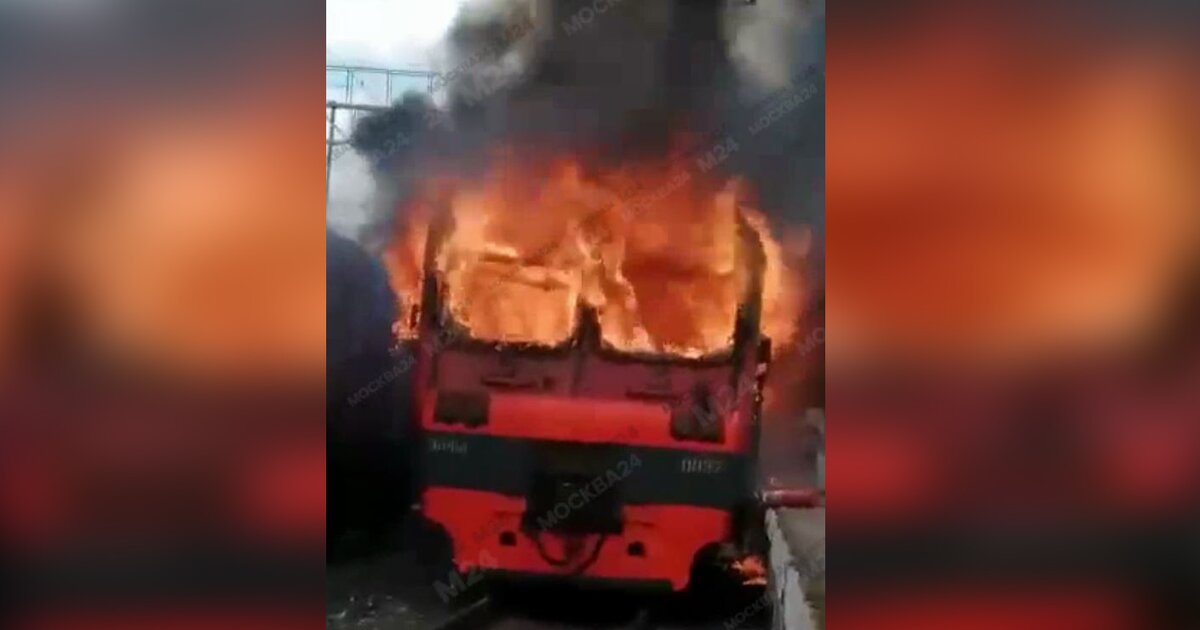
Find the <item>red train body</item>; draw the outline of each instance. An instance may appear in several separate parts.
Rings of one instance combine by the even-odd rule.
[[[417,345],[414,400],[420,447],[418,456],[422,515],[443,530],[452,543],[454,563],[461,572],[479,571],[685,589],[700,552],[751,539],[756,510],[758,421],[770,344],[760,333],[762,246],[753,230],[743,223],[740,230],[753,255],[752,275],[727,351],[699,358],[620,352],[604,344],[595,311],[581,305],[574,335],[556,347],[499,343],[471,338],[446,312],[441,277],[429,269],[437,248],[436,230],[431,232]]]

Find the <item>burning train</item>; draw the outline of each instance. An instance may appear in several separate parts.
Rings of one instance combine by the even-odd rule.
[[[766,377],[774,342],[787,343],[796,321],[799,287],[762,215],[740,204],[737,181],[719,185],[669,165],[639,170],[649,194],[675,187],[650,213],[607,186],[618,174],[589,176],[568,161],[536,167],[502,151],[495,166],[479,181],[442,182],[409,213],[408,232],[388,253],[389,268],[400,295],[420,296],[406,302],[395,331],[414,346],[414,416],[420,429],[421,514],[449,535],[458,569],[658,584],[677,590],[687,587],[697,560],[722,553],[738,557],[754,551],[758,522],[756,458]]]
[[[602,13],[586,0],[507,0],[467,4],[447,37],[451,76],[434,99],[411,95],[393,108],[359,123],[353,145],[372,160],[383,197],[375,234],[399,306],[394,333],[410,349],[411,409],[422,516],[449,537],[457,569],[686,587],[697,559],[711,555],[737,560],[754,551],[759,500],[758,446],[764,410],[794,394],[768,388],[768,366],[795,345],[806,300],[806,268],[816,220],[823,139],[822,115],[806,105],[821,85],[817,4],[772,1],[738,9],[721,0],[606,3]],[[791,104],[767,133],[752,124],[781,99]]]

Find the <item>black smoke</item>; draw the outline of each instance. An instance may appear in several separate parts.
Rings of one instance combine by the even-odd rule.
[[[426,95],[411,94],[393,108],[363,120],[354,132],[352,144],[372,162],[381,195],[373,233],[386,234],[413,183],[434,172],[470,173],[483,164],[487,148],[498,143],[556,153],[569,151],[597,169],[635,156],[662,155],[681,150],[699,155],[729,137],[737,139],[737,150],[718,167],[724,174],[744,176],[759,194],[756,204],[781,222],[810,224],[823,234],[824,126],[824,6],[819,0],[761,0],[753,5],[717,0],[478,0],[467,3],[447,36],[448,66],[437,81],[439,106]],[[759,134],[749,130],[778,102],[787,110]],[[679,147],[680,132],[686,132],[687,146]]]

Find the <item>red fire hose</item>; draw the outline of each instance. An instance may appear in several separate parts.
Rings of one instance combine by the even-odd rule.
[[[787,508],[811,508],[820,506],[824,499],[823,492],[815,488],[784,488],[761,491],[759,495],[759,502],[768,509]]]

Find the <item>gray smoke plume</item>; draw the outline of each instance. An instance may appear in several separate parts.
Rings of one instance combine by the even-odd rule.
[[[634,156],[661,155],[677,149],[678,133],[687,132],[702,168],[745,177],[760,194],[756,204],[779,221],[814,224],[818,237],[823,232],[824,80],[824,0],[667,0],[492,0],[467,3],[447,36],[448,66],[436,82],[437,98],[412,93],[390,110],[361,121],[352,144],[373,162],[381,203],[369,244],[380,245],[413,183],[432,172],[469,172],[480,167],[485,148],[500,142],[550,152],[570,150],[587,168],[614,164]],[[720,160],[712,159],[712,148],[721,146]]]

